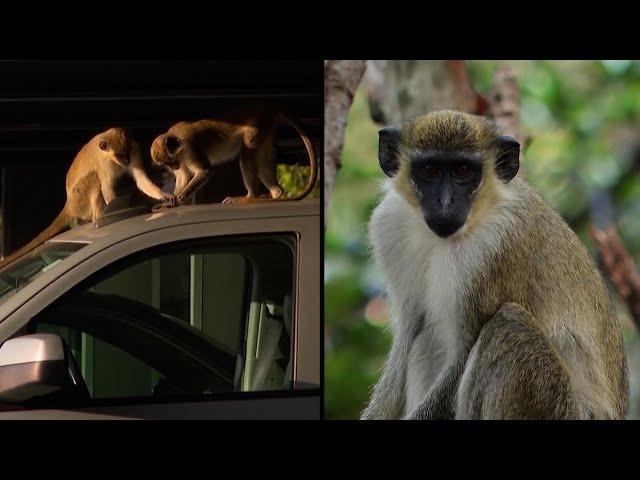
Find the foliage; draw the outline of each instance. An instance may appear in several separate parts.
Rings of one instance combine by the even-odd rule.
[[[623,241],[638,262],[640,255],[640,180],[633,157],[640,143],[640,61],[515,61],[510,63],[516,69],[520,83],[522,108],[521,128],[532,139],[524,153],[527,178],[569,223],[593,252],[593,247],[586,234],[586,226],[591,219],[593,194],[600,190],[608,191],[614,203],[614,217]],[[372,298],[379,296],[383,287],[380,276],[371,263],[366,241],[366,224],[379,196],[378,184],[382,178],[377,161],[377,126],[370,119],[363,86],[357,92],[348,118],[343,157],[343,167],[338,174],[332,197],[325,241],[325,408],[327,418],[357,418],[378,375],[391,339],[384,325],[364,313]],[[488,94],[497,61],[472,61],[467,63],[475,89]],[[627,320],[624,331],[627,342],[638,342],[635,330]]]
[[[285,193],[283,197],[288,198],[294,197],[302,193],[307,184],[309,178],[310,168],[309,166],[278,164],[277,167],[277,178]],[[319,180],[320,174],[318,174],[318,179],[309,197],[310,198],[319,198]]]

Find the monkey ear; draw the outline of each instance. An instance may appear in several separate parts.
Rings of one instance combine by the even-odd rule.
[[[395,127],[386,127],[378,131],[379,137],[379,162],[383,171],[387,176],[392,177],[397,171],[399,167],[398,150],[401,138],[400,130]]]
[[[520,144],[513,138],[509,136],[500,136],[498,139],[500,153],[496,161],[495,169],[498,177],[505,183],[507,183],[515,177],[519,169],[519,162]]]

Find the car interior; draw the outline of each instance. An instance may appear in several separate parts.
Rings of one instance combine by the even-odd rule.
[[[177,398],[181,396],[209,398],[226,393],[283,390],[292,389],[292,315],[294,275],[295,239],[293,235],[252,235],[238,238],[180,242],[139,253],[95,274],[35,317],[29,327],[29,333],[57,333],[66,342],[93,400]]]

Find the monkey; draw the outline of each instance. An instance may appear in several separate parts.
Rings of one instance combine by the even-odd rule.
[[[163,201],[169,205],[176,205],[175,195],[163,191],[150,180],[145,172],[140,146],[123,128],[111,128],[96,135],[82,147],[75,157],[66,175],[66,201],[62,210],[47,228],[27,244],[0,262],[0,267],[29,252],[49,239],[67,229],[82,223],[96,220],[106,205],[116,197],[115,185],[124,174],[130,174],[137,186],[144,194],[154,199]]]
[[[223,203],[243,204],[269,200],[298,200],[307,196],[315,186],[318,170],[314,150],[310,140],[297,121],[290,115],[274,107],[263,106],[259,107],[239,109],[212,119],[206,119],[193,122],[179,122],[172,126],[167,132],[156,137],[151,146],[151,155],[154,163],[171,168],[176,180],[174,193],[181,204],[207,181],[212,172],[212,167],[239,157],[240,168],[247,193],[245,197],[226,197]],[[296,130],[303,142],[309,159],[311,173],[304,191],[294,198],[282,199],[283,191],[276,178],[275,149],[275,139],[276,127],[279,120],[289,124]],[[269,196],[265,198],[257,196],[259,185],[260,181],[269,191]]]
[[[385,175],[382,199],[370,217],[369,236],[373,257],[385,280],[393,337],[391,348],[361,419],[623,419],[630,403],[628,372],[622,337],[607,288],[589,252],[566,223],[518,173],[520,145],[513,138],[501,135],[494,123],[483,117],[444,109],[417,117],[402,125],[382,128],[379,132],[379,164]]]

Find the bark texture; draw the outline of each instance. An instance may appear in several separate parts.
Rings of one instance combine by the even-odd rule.
[[[450,109],[483,115],[487,108],[487,101],[474,90],[467,73],[465,61],[457,60],[435,61],[399,60],[369,60],[366,76],[367,92],[371,117],[377,124],[399,124],[415,116],[437,110]]]
[[[355,92],[362,78],[366,68],[366,60],[327,60],[325,64],[325,102],[324,153],[324,222],[325,228],[333,185],[337,172],[340,167],[340,160],[344,142],[344,136],[348,111],[352,103]]]
[[[494,74],[492,88],[489,97],[489,106],[488,117],[492,119],[498,126],[504,135],[508,135],[516,139],[521,144],[520,153],[520,168],[518,174],[521,178],[525,178],[524,160],[523,151],[530,140],[522,135],[519,128],[520,106],[520,95],[516,72],[511,66],[504,64],[498,65]]]
[[[600,254],[602,268],[618,294],[627,304],[635,324],[640,329],[640,275],[635,266],[633,259],[620,240],[614,226],[610,226],[605,229],[601,229],[591,226],[589,230],[590,236],[594,242]]]

